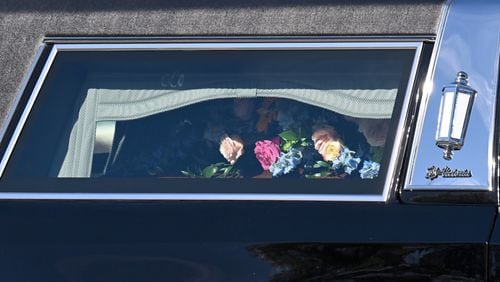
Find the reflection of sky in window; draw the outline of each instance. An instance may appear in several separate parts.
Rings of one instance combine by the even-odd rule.
[[[214,124],[227,124],[228,128],[237,129],[226,133],[230,137],[235,133],[244,139],[246,152],[235,161],[248,183],[246,191],[251,191],[252,178],[262,174],[262,165],[256,157],[254,148],[259,140],[272,139],[284,131],[284,127],[270,130],[270,136],[255,135],[262,99],[288,99],[298,107],[297,113],[287,115],[297,120],[301,113],[308,117],[326,117],[326,124],[335,128],[341,136],[345,150],[340,151],[343,162],[328,182],[317,181],[317,186],[307,188],[308,193],[381,194],[384,184],[390,152],[383,147],[392,148],[393,138],[386,139],[387,134],[393,135],[398,119],[391,120],[392,115],[399,117],[406,81],[412,65],[414,49],[399,50],[286,51],[232,52],[207,51],[191,52],[60,52],[53,64],[32,112],[40,115],[30,121],[31,136],[38,136],[36,143],[23,132],[11,160],[18,159],[7,170],[7,178],[35,175],[39,177],[85,177],[142,176],[165,177],[174,182],[185,176],[182,171],[196,172],[197,167],[203,169],[220,161],[226,165],[234,160],[230,155],[220,153],[220,134],[212,141],[210,149],[188,155],[192,159],[199,156],[211,158],[195,163],[188,159],[172,163],[172,167],[162,164],[163,172],[144,170],[140,162],[137,174],[128,174],[127,159],[120,160],[113,150],[131,150],[127,156],[140,156],[132,150],[146,151],[146,161],[163,154],[153,139],[141,134],[141,130],[147,128],[139,119],[152,117],[147,123],[151,126],[151,137],[182,129],[185,134],[161,140],[156,143],[167,144],[179,139],[179,146],[184,145],[195,121],[190,116],[197,116],[203,123],[216,116],[209,111],[203,114],[198,111],[180,118],[170,127],[179,127],[169,131],[167,123],[175,119],[161,118],[153,120],[152,116],[194,107],[201,110],[202,103],[210,103],[206,108],[221,113],[221,105],[214,105],[217,100],[228,100],[231,107],[234,100],[251,98],[258,102],[250,118],[253,122],[248,130],[233,118],[223,120]],[[308,129],[304,136],[309,142],[308,148],[313,154],[312,163],[307,168],[322,169],[313,165],[318,161],[334,162],[329,156],[334,151],[326,150],[324,155],[314,146],[312,138],[316,125],[326,125],[305,119],[303,129]],[[301,163],[295,168],[276,166],[271,174],[284,178],[282,184],[296,172],[302,175],[306,164],[304,149]],[[156,103],[158,97],[173,100],[171,95],[190,97],[195,100],[204,94],[207,99],[176,105]],[[95,149],[96,168],[86,166],[89,151]],[[59,142],[54,142],[60,132],[77,127],[78,134],[69,133]],[[261,188],[266,193],[283,193],[288,186]],[[203,124],[195,129],[196,141],[206,131]],[[339,107],[342,99],[361,107]],[[137,134],[117,135],[121,130],[135,129]],[[234,192],[227,187],[214,187],[214,191]],[[370,119],[374,122],[385,121],[377,126],[366,125],[372,123],[359,121]],[[64,118],[78,112],[78,119],[73,120]],[[72,139],[73,136],[92,136],[92,139]],[[293,192],[300,191],[302,183],[299,179]],[[51,107],[51,112],[42,112],[56,103],[62,107]],[[273,126],[287,124],[281,118]],[[29,163],[21,163],[27,156],[31,156]],[[50,129],[45,126],[49,118],[52,122]],[[206,146],[206,137],[197,148]],[[75,165],[68,165],[63,174],[61,169],[66,163]],[[231,116],[235,109],[229,108],[226,112]],[[181,188],[166,187],[178,193]],[[124,171],[112,165],[120,163]],[[298,158],[295,151],[289,159]],[[316,98],[303,101],[306,96]],[[173,147],[172,152],[183,152]],[[45,146],[56,143],[62,146]],[[81,128],[74,125],[81,121]],[[284,146],[279,150],[287,153]],[[138,139],[136,144],[130,137]],[[333,169],[333,162],[328,167]]]

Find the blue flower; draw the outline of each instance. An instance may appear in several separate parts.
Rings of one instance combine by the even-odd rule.
[[[345,164],[344,170],[347,174],[351,174],[352,171],[356,170],[361,160],[360,158],[354,158],[353,159],[352,154],[349,154],[346,159],[344,164]]]
[[[344,164],[344,160],[345,160],[347,156],[346,157],[347,152],[345,147],[344,150],[343,150],[338,158],[332,162],[332,169],[335,170],[340,169]]]
[[[363,167],[359,170],[360,176],[363,179],[372,179],[377,177],[379,172],[380,166],[380,164],[379,163],[366,160],[363,163]]]
[[[269,171],[272,173],[273,177],[279,176],[285,174],[287,174],[293,170],[296,166],[300,164],[302,157],[302,153],[299,149],[292,148],[289,152],[285,153],[282,153],[277,161],[269,167]]]
[[[337,159],[332,162],[332,168],[333,170],[337,170],[343,167],[345,173],[350,174],[352,173],[352,171],[356,170],[361,160],[360,158],[355,158],[353,157],[355,153],[354,151],[350,151],[347,147],[344,147],[344,148],[340,155]]]

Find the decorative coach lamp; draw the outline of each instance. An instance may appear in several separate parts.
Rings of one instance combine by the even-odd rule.
[[[455,82],[443,87],[436,136],[436,145],[444,150],[443,158],[451,161],[454,150],[460,150],[464,144],[465,137],[475,96],[477,91],[468,86],[468,74],[460,70],[457,75]]]

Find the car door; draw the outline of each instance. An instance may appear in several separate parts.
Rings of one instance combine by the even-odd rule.
[[[378,40],[299,40],[295,38],[247,41],[231,38],[193,39],[187,43],[177,41],[129,43],[91,41],[71,43],[48,40],[41,48],[0,145],[2,156],[0,254],[2,273],[7,281],[138,281],[156,280],[195,281],[256,281],[405,280],[485,280],[489,275],[489,238],[497,211],[494,163],[484,160],[471,163],[470,152],[494,156],[493,146],[477,146],[492,139],[491,128],[483,128],[494,120],[494,95],[485,95],[489,86],[477,82],[496,74],[478,69],[477,64],[490,68],[472,52],[465,63],[447,59],[455,50],[450,39],[463,35],[453,28],[453,21],[465,20],[460,13],[451,11],[441,39],[394,37]],[[471,75],[469,85],[479,93],[473,107],[469,128],[484,129],[471,138],[471,131],[454,160],[443,160],[441,149],[434,144],[442,87],[455,79],[457,70],[448,66],[455,64]],[[426,178],[430,166],[443,164],[460,171],[472,170],[472,175],[437,173],[435,179]],[[456,179],[467,181],[455,186],[445,181]],[[425,80],[434,82],[434,88],[426,88]]]

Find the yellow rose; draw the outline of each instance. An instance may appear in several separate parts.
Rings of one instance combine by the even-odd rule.
[[[325,161],[333,161],[337,159],[340,155],[342,150],[342,146],[341,142],[337,139],[338,137],[336,131],[330,127],[326,126],[319,129],[314,132],[311,138],[313,140],[315,148]]]
[[[330,141],[323,143],[319,150],[318,151],[321,155],[325,161],[332,161],[336,160],[340,156],[342,149],[342,144],[338,141],[330,140]]]

